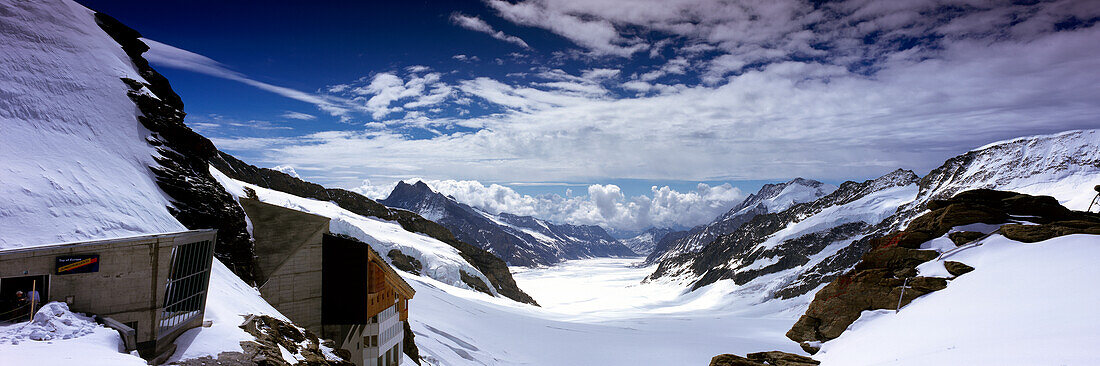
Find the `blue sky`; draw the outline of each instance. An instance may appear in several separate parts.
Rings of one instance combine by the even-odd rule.
[[[83,1],[86,6],[112,15],[153,41],[147,57],[185,100],[188,124],[226,151],[262,167],[291,167],[305,179],[381,197],[397,180],[421,178],[486,207],[629,231],[651,226],[691,226],[711,219],[763,184],[801,176],[829,182],[870,179],[901,167],[924,174],[947,158],[996,140],[1100,126],[1100,8],[1095,1],[1071,0],[1008,3],[971,0],[845,1],[732,1],[488,0],[484,1],[291,2],[239,3],[204,1]],[[601,209],[596,196],[609,198]]]

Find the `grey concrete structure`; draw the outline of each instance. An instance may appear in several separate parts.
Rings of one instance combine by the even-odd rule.
[[[413,296],[413,290],[367,243],[328,234],[330,220],[324,217],[265,203],[254,199],[240,197],[240,202],[253,226],[252,234],[255,240],[255,251],[258,258],[260,292],[264,299],[295,323],[324,338],[333,340],[352,355],[352,362],[359,366],[380,365],[399,365],[404,330],[402,324],[407,318],[407,300]]]
[[[64,243],[0,250],[0,293],[14,291],[13,287],[24,287],[30,279],[39,284],[43,302],[56,301],[68,303],[71,310],[110,318],[133,329],[137,349],[146,358],[173,352],[175,338],[184,331],[202,325],[216,230],[193,230],[181,232],[92,241]]]
[[[269,204],[257,200],[241,197],[240,202],[252,224],[259,271],[258,284],[262,297],[270,304],[297,324],[317,334],[321,335],[321,300],[322,236],[329,231],[329,218]]]

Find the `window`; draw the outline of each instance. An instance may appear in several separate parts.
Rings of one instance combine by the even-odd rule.
[[[204,308],[209,280],[211,262],[214,243],[209,240],[180,245],[172,248],[170,272],[165,292],[164,308],[159,325],[158,334],[165,334],[174,330],[200,314]]]

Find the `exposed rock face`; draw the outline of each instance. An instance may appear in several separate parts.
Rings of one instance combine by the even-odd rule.
[[[758,214],[728,234],[720,236],[697,253],[691,253],[663,260],[649,279],[654,279],[666,276],[687,276],[696,278],[693,290],[722,279],[732,279],[739,284],[745,284],[759,277],[804,266],[819,268],[826,262],[810,264],[810,260],[834,243],[857,241],[875,229],[866,221],[866,217],[887,216],[893,211],[873,212],[847,217],[829,218],[829,223],[796,235],[773,237],[779,232],[826,210],[831,210],[882,192],[914,185],[918,178],[910,171],[899,170],[875,179],[862,182],[846,182],[831,193],[809,202],[795,204],[780,212]],[[819,278],[797,281],[795,276],[786,276],[783,284],[774,284],[780,289],[768,295],[785,298],[801,295],[819,286],[824,280]],[[849,268],[862,252],[851,253],[840,250],[835,254],[825,256],[824,261],[835,260],[835,264],[843,270]],[[853,254],[855,258],[845,259]]]
[[[256,338],[256,341],[243,341],[239,343],[245,352],[224,352],[215,357],[208,356],[175,363],[173,365],[199,366],[204,365],[255,366],[288,366],[293,364],[317,366],[353,366],[348,351],[334,348],[335,353],[344,359],[335,360],[326,358],[320,348],[323,341],[307,330],[300,329],[292,324],[269,316],[262,316],[250,316],[241,328]],[[280,347],[295,355],[301,356],[303,359],[286,360]],[[332,349],[335,344],[329,343],[324,345]]]
[[[960,246],[971,242],[985,236],[986,235],[980,232],[966,231],[959,231],[957,232],[953,232],[949,234],[949,238],[956,246]]]
[[[863,238],[842,249],[837,253],[802,273],[789,285],[775,293],[776,297],[789,298],[806,293],[829,281],[851,268],[871,246],[870,240],[904,228],[925,210],[931,202],[948,198],[966,190],[989,188],[1012,190],[1023,186],[1031,190],[1064,190],[1069,182],[1090,181],[1100,173],[1100,134],[1100,130],[1081,130],[1049,135],[1027,137],[991,144],[949,159],[941,166],[919,180],[919,190],[914,200],[899,207],[895,214],[874,225]],[[1078,187],[1085,192],[1091,185]],[[956,237],[961,241],[967,237]]]
[[[193,131],[185,125],[182,99],[172,90],[167,79],[152,69],[142,55],[149,47],[140,41],[141,34],[103,13],[95,13],[97,24],[121,46],[148,84],[129,79],[122,80],[132,89],[128,94],[141,112],[137,119],[154,134],[147,141],[157,148],[159,155],[155,159],[159,165],[151,168],[161,189],[171,198],[172,206],[168,208],[171,214],[189,229],[216,228],[218,232],[216,255],[244,281],[253,284],[255,277],[255,256],[251,239],[247,231],[244,212],[229,193],[214,180],[208,169],[208,162],[217,155],[217,150],[209,140]]]
[[[420,271],[424,268],[421,262],[415,258],[404,254],[400,251],[396,249],[392,249],[386,254],[391,260],[393,265],[400,270],[411,273],[416,275],[420,275]]]
[[[1007,238],[1021,242],[1030,243],[1046,240],[1055,237],[1073,234],[1085,234],[1100,235],[1100,226],[1096,225],[1096,222],[1088,220],[1068,220],[1038,225],[1028,225],[1012,224],[1002,226],[1001,233]]]
[[[493,215],[456,201],[433,190],[422,181],[411,185],[400,181],[388,198],[378,202],[388,206],[413,211],[446,227],[461,241],[474,244],[499,256],[511,265],[530,266],[555,264],[563,260],[597,257],[610,257],[635,256],[635,253],[612,237],[602,227],[587,225],[562,225],[550,223],[528,216],[521,216],[504,213]]]
[[[470,274],[465,271],[460,271],[460,277],[463,282],[467,285],[476,290],[489,294],[491,294],[491,292],[487,285],[479,278]]]
[[[490,252],[459,240],[446,228],[409,211],[389,208],[357,193],[341,189],[329,189],[317,184],[307,182],[276,170],[255,167],[220,151],[218,157],[210,162],[214,167],[231,178],[263,187],[304,197],[333,202],[343,208],[358,214],[397,222],[406,230],[423,234],[441,241],[457,249],[462,257],[486,276],[499,294],[517,301],[537,305],[535,301],[517,286],[505,262]]]
[[[767,184],[709,224],[696,227],[672,237],[666,237],[659,241],[646,259],[647,264],[656,263],[666,259],[690,253],[697,252],[720,236],[732,233],[742,225],[748,222],[757,215],[785,210],[795,204],[815,200],[834,191],[837,187],[813,180],[801,178],[797,178],[787,182],[776,184]]]
[[[764,366],[768,365],[777,366],[809,366],[818,365],[821,363],[809,357],[777,351],[750,353],[745,357],[729,354],[724,354],[713,357],[709,366]]]
[[[414,339],[415,335],[412,331],[408,321],[402,322],[404,331],[403,346],[404,354],[406,355],[418,365],[421,365],[419,351]]]
[[[944,265],[949,274],[956,277],[974,270],[974,268],[968,265],[964,264],[960,262],[952,261],[945,261]]]
[[[1042,225],[1005,224],[998,232],[1011,239],[1015,235],[1019,238],[1046,240],[1051,237],[1073,233],[1100,233],[1100,215],[1068,210],[1051,197],[1026,195],[1010,192],[979,189],[960,193],[948,200],[935,200],[926,204],[930,211],[914,219],[906,230],[870,240],[871,250],[865,253],[853,269],[822,288],[815,296],[807,311],[787,334],[788,338],[801,343],[828,341],[837,337],[866,310],[893,309],[907,304],[919,296],[945,288],[947,283],[945,278],[917,277],[915,266],[938,257],[938,252],[918,249],[924,242],[943,236],[956,227],[979,223],[996,225],[1024,220]],[[949,261],[944,264],[950,275],[957,276],[970,272],[973,268],[962,263]],[[1028,234],[1008,234],[1013,230],[1027,230]]]

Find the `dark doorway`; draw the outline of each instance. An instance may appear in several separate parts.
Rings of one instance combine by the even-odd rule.
[[[29,299],[32,288],[38,291],[42,302],[34,304],[39,308],[43,303],[48,301],[48,281],[49,277],[46,275],[31,276],[0,278],[0,323],[5,322],[16,322],[29,320],[31,312],[28,303],[19,301],[17,297],[17,292],[22,291],[25,297]]]

